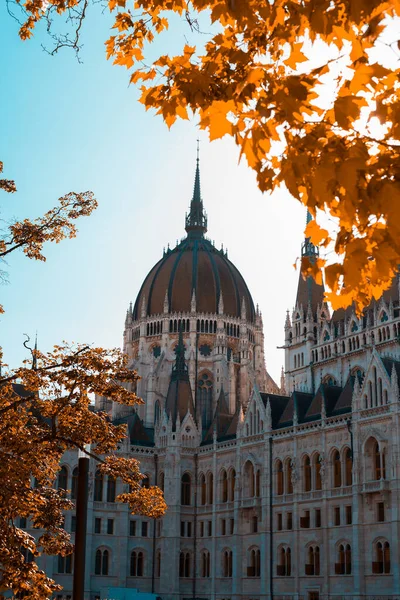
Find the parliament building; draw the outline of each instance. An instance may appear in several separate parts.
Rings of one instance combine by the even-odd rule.
[[[299,281],[293,312],[288,312],[283,327],[285,364],[279,384],[273,380],[265,367],[263,319],[242,276],[223,249],[219,249],[206,237],[207,221],[200,190],[200,173],[197,159],[193,196],[185,222],[186,236],[173,248],[168,248],[148,274],[126,314],[122,345],[132,367],[141,377],[136,391],[146,402],[136,408],[119,406],[103,398],[96,398],[96,408],[107,411],[114,422],[127,424],[128,436],[119,451],[125,456],[138,458],[145,478],[142,485],[158,485],[164,492],[168,510],[163,518],[155,521],[130,514],[127,506],[114,501],[125,487],[99,474],[91,464],[85,589],[89,600],[105,598],[108,587],[133,588],[158,595],[164,600],[292,600],[400,599],[400,335],[399,276],[394,279],[391,287],[358,318],[353,309],[330,311],[324,300],[324,288],[311,279]],[[72,565],[69,557],[43,557],[43,567],[65,588],[58,598],[72,598]],[[68,452],[62,464],[58,483],[76,497],[77,455]],[[315,258],[319,251],[307,238],[302,245],[302,256]],[[75,515],[66,514],[66,527],[74,537]]]

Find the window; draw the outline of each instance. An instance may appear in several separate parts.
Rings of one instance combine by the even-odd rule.
[[[305,509],[304,514],[301,518],[300,516],[300,527],[303,528],[309,528],[310,526],[310,511]]]
[[[375,480],[384,479],[386,478],[385,459],[385,455],[383,451],[381,453],[380,450],[379,445],[377,441],[375,441],[374,448],[374,452],[375,474]]]
[[[187,537],[191,537],[192,533],[192,524],[191,522],[187,522]]]
[[[292,461],[293,460],[289,459],[286,462],[286,493],[291,494],[293,493],[293,479],[292,481],[293,473],[293,468]]]
[[[276,473],[277,491],[277,495],[283,495],[284,491],[283,470],[283,465],[282,463],[279,459],[276,464]]]
[[[146,475],[142,480],[141,487],[147,489],[149,489],[150,485],[150,479],[148,475]]]
[[[200,537],[204,537],[204,523],[202,520],[200,523]]]
[[[203,551],[201,554],[201,577],[205,578],[209,578],[210,576],[210,553],[207,551]]]
[[[251,532],[253,533],[257,533],[258,531],[258,518],[257,516],[253,516],[252,518],[251,525]]]
[[[191,478],[189,474],[188,473],[184,473],[181,480],[181,504],[184,505],[190,505],[191,503]]]
[[[349,544],[340,544],[338,548],[338,560],[335,564],[335,574],[347,575],[351,574],[351,548]]]
[[[226,503],[228,500],[228,479],[227,474],[225,470],[223,470],[221,476],[221,502]]]
[[[230,535],[233,535],[234,533],[234,518],[231,518],[230,521]]]
[[[390,573],[390,547],[388,542],[384,541],[378,541],[375,545],[375,556],[376,560],[372,564],[372,572],[375,574],[386,574]]]
[[[261,494],[261,473],[260,469],[257,469],[256,476],[256,488],[255,493],[257,498],[259,498]]]
[[[180,554],[179,567],[179,576],[182,578],[186,578],[190,577],[190,553],[188,552],[181,552]]]
[[[76,517],[77,516],[73,515],[71,517],[71,532],[74,533],[76,532]]]
[[[303,463],[304,488],[305,493],[306,492],[311,491],[311,465],[309,456],[305,456]]]
[[[255,488],[254,467],[251,461],[247,461],[244,467],[244,497],[249,498],[254,497],[255,493]]]
[[[221,535],[226,535],[226,521],[225,519],[221,519]]]
[[[229,473],[229,483],[228,487],[229,497],[229,501],[234,501],[235,493],[235,489],[236,473],[234,469],[230,469],[232,470]]]
[[[58,573],[63,574],[71,574],[72,572],[72,554],[70,554],[66,556],[58,556]]]
[[[132,551],[130,559],[130,576],[137,577],[143,577],[144,571],[144,557],[143,552]]]
[[[136,522],[135,520],[131,520],[130,523],[129,535],[132,536],[136,536]]]
[[[345,463],[345,485],[348,486],[352,485],[352,464],[351,449],[347,448],[344,455]]]
[[[332,456],[333,464],[333,487],[337,488],[342,486],[341,479],[341,464],[339,451],[335,450]]]
[[[66,466],[62,466],[59,472],[58,479],[58,483],[57,488],[60,489],[67,490],[68,488],[68,471]]]
[[[95,476],[94,497],[94,501],[99,501],[101,502],[103,498],[103,486],[104,478],[102,473],[98,470],[97,469]]]
[[[107,534],[108,534],[112,535],[114,532],[114,519],[107,519]]]
[[[100,534],[101,532],[101,518],[95,518],[94,531],[95,534]]]
[[[281,531],[283,527],[282,520],[282,513],[277,513],[277,530],[280,531]]]
[[[225,550],[223,553],[223,577],[232,577],[232,563],[233,565],[232,556],[232,551],[230,550]]]
[[[317,490],[321,490],[322,488],[321,466],[321,458],[319,454],[314,457],[314,469],[315,489]]]
[[[201,505],[205,505],[206,503],[206,494],[207,490],[206,485],[206,479],[204,474],[201,474],[200,479],[200,499]]]
[[[315,523],[315,528],[320,528],[321,526],[321,509],[315,509],[314,517]]]
[[[184,537],[185,535],[185,522],[183,521],[181,521],[180,532],[181,537]]]
[[[112,479],[109,475],[107,485],[107,502],[113,503],[115,502],[116,490],[116,481],[113,477]]]
[[[71,499],[74,500],[77,498],[78,480],[78,467],[75,467],[72,472],[72,476],[71,495]]]
[[[287,523],[286,527],[288,530],[292,530],[293,528],[293,521],[292,512],[288,512],[287,514],[287,518],[286,523]]]
[[[95,557],[95,575],[109,575],[109,551],[105,550],[97,549]]]
[[[346,507],[345,505],[345,514],[346,524],[348,525],[352,524],[352,507],[351,505],[347,505]]]
[[[333,512],[333,524],[336,526],[340,526],[340,507],[334,507]]]
[[[260,577],[260,549],[253,549],[249,553],[248,558],[247,577]]]
[[[212,521],[208,521],[208,536],[211,537],[212,535]]]
[[[147,537],[148,535],[148,523],[149,522],[146,521],[142,522],[142,528],[141,526],[142,533],[142,537]]]
[[[307,553],[307,562],[305,566],[305,575],[320,575],[320,550],[318,546],[309,546]]]
[[[380,522],[384,522],[385,520],[385,509],[384,502],[378,502],[377,505],[377,521]]]
[[[291,576],[291,549],[288,547],[283,547],[278,551],[278,555],[277,574],[279,576]]]

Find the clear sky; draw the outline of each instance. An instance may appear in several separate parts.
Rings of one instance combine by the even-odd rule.
[[[45,246],[47,261],[43,263],[30,261],[21,254],[11,255],[7,265],[9,283],[0,288],[1,302],[7,311],[0,319],[0,342],[5,352],[4,361],[15,368],[27,355],[22,343],[26,332],[33,337],[37,329],[40,349],[44,351],[63,340],[89,343],[109,347],[121,346],[125,314],[130,301],[134,302],[144,277],[159,258],[168,242],[172,245],[184,235],[184,216],[190,202],[194,178],[197,135],[201,141],[200,159],[202,196],[208,215],[208,236],[228,249],[230,258],[243,274],[253,298],[263,312],[267,368],[278,382],[284,352],[275,348],[283,343],[285,312],[294,306],[298,275],[292,266],[299,255],[305,221],[305,210],[284,191],[269,196],[259,193],[254,175],[244,161],[238,166],[238,150],[229,138],[209,144],[203,131],[199,133],[194,122],[180,122],[169,131],[160,118],[148,112],[137,102],[138,91],[128,84],[128,72],[106,61],[103,43],[109,34],[107,19],[92,9],[83,31],[82,65],[77,62],[73,53],[67,50],[54,57],[43,52],[41,45],[46,37],[39,32],[31,41],[21,42],[18,37],[18,25],[6,14],[5,3],[0,3],[0,101],[1,113],[0,158],[4,163],[4,177],[16,180],[18,192],[12,195],[1,193],[1,215],[2,220],[39,216],[55,205],[58,198],[70,191],[92,190],[100,203],[93,215],[78,222],[79,233],[76,239]],[[168,42],[180,44],[185,35],[189,43],[197,42],[183,24],[178,24]]]

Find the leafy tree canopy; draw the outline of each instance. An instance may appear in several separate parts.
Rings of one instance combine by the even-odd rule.
[[[106,43],[107,57],[130,70],[130,82],[141,85],[141,101],[147,109],[154,109],[170,127],[178,118],[186,119],[196,113],[201,128],[208,131],[211,140],[231,135],[255,172],[260,190],[270,192],[283,183],[292,195],[309,208],[311,214],[318,217],[318,209],[326,212],[334,225],[333,232],[323,228],[314,220],[307,226],[306,235],[331,253],[333,259],[320,258],[314,263],[303,262],[303,275],[312,274],[321,282],[323,273],[329,291],[327,298],[335,309],[355,302],[359,311],[389,286],[400,262],[400,89],[398,72],[380,61],[378,49],[384,47],[400,58],[398,38],[387,41],[384,35],[386,26],[400,15],[400,0],[274,0],[263,2],[252,0],[109,0],[108,6],[115,18],[114,33]],[[28,0],[21,3],[27,16],[19,31],[22,39],[30,37],[37,22],[45,19],[51,30],[52,22],[65,12],[74,30],[72,35],[54,36],[54,52],[64,45],[79,48],[80,29],[86,16],[87,0]],[[179,56],[169,56],[168,49],[154,61],[146,61],[148,46],[167,29],[174,13],[186,19],[189,27],[198,30],[199,14],[217,25],[216,32],[205,36],[206,44],[200,49],[185,43]],[[382,124],[376,134],[374,122]]]
[[[70,345],[63,343],[46,354],[31,348],[31,361],[19,368],[12,370],[3,364],[0,347],[0,544],[0,598],[6,598],[1,592],[12,591],[14,597],[20,594],[28,600],[45,600],[62,588],[38,568],[35,558],[43,553],[65,555],[73,552],[70,536],[64,529],[64,512],[74,507],[67,490],[54,488],[63,455],[68,450],[82,450],[98,461],[100,471],[125,482],[127,490],[116,499],[127,504],[132,512],[156,518],[164,513],[166,506],[161,490],[155,487],[141,488],[142,478],[137,460],[123,457],[116,450],[127,434],[125,425],[114,426],[106,413],[93,411],[89,395],[97,394],[115,402],[130,406],[142,403],[133,390],[138,377],[136,372],[128,369],[126,356],[118,349],[108,350],[82,345]],[[69,194],[59,199],[59,205],[34,221],[27,219],[9,224],[0,240],[0,261],[16,250],[22,250],[28,258],[44,261],[43,246],[48,241],[58,242],[76,235],[75,221],[78,217],[90,215],[98,203],[91,192]],[[20,518],[29,519],[32,526],[38,530],[38,535],[34,538],[21,527]],[[2,179],[0,189],[10,193],[16,192],[15,182]]]

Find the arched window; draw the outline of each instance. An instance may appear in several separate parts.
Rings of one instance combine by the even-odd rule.
[[[205,578],[209,578],[210,576],[210,552],[206,550],[203,550],[201,554],[201,577]]]
[[[255,481],[255,495],[256,497],[260,497],[261,493],[260,495],[261,489],[260,491],[261,483],[261,476],[259,468],[256,472]]]
[[[318,546],[309,546],[307,554],[307,562],[305,566],[305,574],[308,575],[316,575],[316,576],[320,574],[320,551]]]
[[[113,503],[115,502],[116,492],[116,481],[113,477],[109,476],[108,475],[107,488],[107,502]]]
[[[341,477],[341,464],[340,455],[338,450],[335,450],[332,456],[333,470],[333,487],[337,488],[342,486]]]
[[[61,467],[61,468],[58,475],[58,483],[57,488],[60,489],[67,490],[68,488],[68,470],[66,466],[65,465]]]
[[[310,456],[306,455],[303,460],[303,465],[304,487],[304,491],[306,492],[311,491],[311,467]]]
[[[345,450],[344,456],[345,466],[345,485],[348,486],[352,485],[352,460],[350,447]]]
[[[72,554],[68,554],[70,555],[64,556],[59,555],[58,558],[58,573],[63,574],[71,574],[72,572]]]
[[[205,372],[199,375],[197,386],[197,390],[198,394],[197,400],[199,403],[203,429],[208,429],[210,426],[213,418],[212,411],[213,383],[211,376]]]
[[[293,468],[291,458],[287,459],[285,464],[286,466],[286,493],[289,494],[293,494],[293,483],[292,478],[293,472]]]
[[[200,477],[200,499],[201,505],[205,505],[207,500],[206,494],[207,490],[206,485],[206,479],[204,474],[201,474]]]
[[[147,476],[146,474],[142,480],[141,487],[147,489],[151,488],[150,487],[150,480],[148,474]]]
[[[321,458],[319,454],[318,454],[314,456],[314,477],[315,489],[317,490],[321,490],[322,488],[321,465]]]
[[[352,559],[351,556],[351,546],[348,544],[339,544],[337,551],[337,561],[335,564],[335,574],[347,575],[351,574],[352,567],[351,566]]]
[[[190,576],[190,553],[188,552],[181,552],[180,554],[179,567],[179,576],[182,578],[189,578]]]
[[[181,504],[187,506],[191,504],[191,478],[189,474],[188,473],[184,473],[181,479]]]
[[[251,461],[247,461],[244,467],[244,487],[245,497],[249,498],[250,497],[254,497],[255,491],[254,471],[254,467]]]
[[[213,495],[214,491],[213,487],[213,473],[209,472],[207,476],[207,500],[208,504],[213,504]]]
[[[277,576],[291,576],[291,549],[288,547],[281,547],[278,553]]]
[[[375,470],[374,468],[375,476],[375,480],[377,480],[381,479],[381,458],[378,441],[377,443],[377,440],[374,445],[374,460]]]
[[[228,487],[229,495],[229,501],[234,501],[235,497],[235,488],[236,474],[235,469],[231,469],[229,473],[229,483]]]
[[[95,575],[109,575],[109,551],[105,550],[97,549],[95,557]]]
[[[276,481],[277,489],[276,494],[279,495],[283,495],[284,491],[283,467],[282,461],[278,459],[276,463]]]
[[[78,473],[79,475],[78,467],[73,468],[72,476],[71,495],[71,499],[74,500],[77,498],[78,480]]]
[[[375,574],[386,574],[390,573],[390,544],[386,541],[378,541],[375,545],[375,561],[372,562],[372,572]]]
[[[248,559],[247,576],[250,577],[260,577],[260,549],[251,549],[248,555]]]
[[[228,479],[226,471],[224,469],[221,474],[221,502],[225,503],[228,502]]]
[[[232,556],[232,551],[230,550],[225,550],[223,553],[223,577],[232,577],[232,563],[233,565]]]
[[[143,577],[144,573],[144,557],[143,552],[139,551],[132,551],[130,559],[130,576],[135,577]]]

